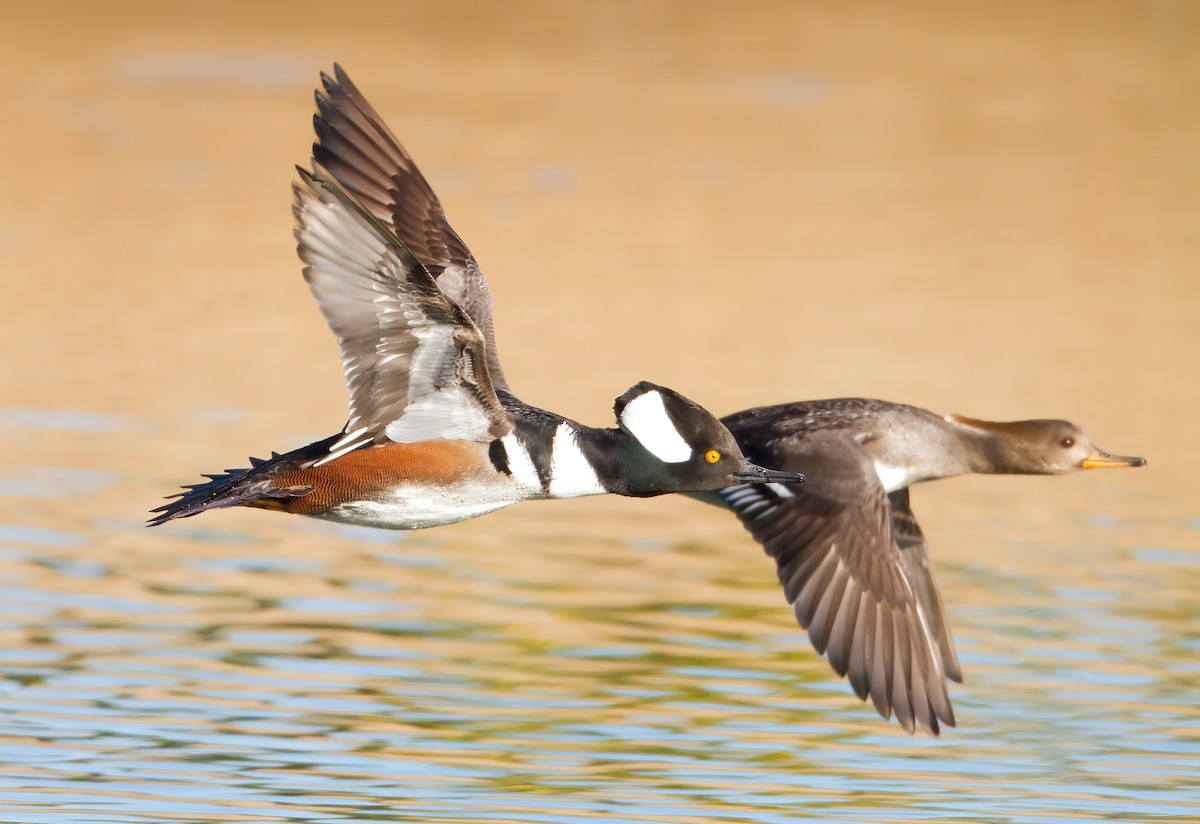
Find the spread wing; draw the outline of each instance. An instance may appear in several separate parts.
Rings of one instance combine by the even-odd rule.
[[[930,553],[922,532],[910,506],[908,489],[904,488],[888,494],[892,517],[893,534],[903,562],[906,576],[921,606],[931,632],[936,639],[946,676],[957,683],[962,683],[962,674],[933,567]]]
[[[350,400],[349,420],[342,437],[331,445],[326,460],[368,443],[450,439],[484,441],[504,436],[513,424],[501,407],[489,377],[482,335],[465,313],[439,290],[433,278],[389,228],[371,215],[316,162],[311,174],[301,168],[294,189],[295,234],[309,287],[339,343]]]
[[[339,65],[334,65],[334,78],[322,73],[322,90],[316,91],[317,114],[313,117],[317,140],[313,146],[313,157],[378,220],[390,228],[435,279],[442,291],[464,310],[482,332],[486,345],[486,359],[495,387],[508,389],[500,366],[494,338],[491,293],[471,253],[449,223],[440,202],[419,169],[380,116],[357,89]]]
[[[953,726],[955,722],[947,691],[946,675],[932,623],[909,578],[909,571],[894,533],[889,502],[868,453],[845,431],[809,432],[780,441],[754,438],[734,430],[749,460],[771,468],[803,470],[807,479],[803,486],[743,485],[721,490],[721,497],[775,562],[787,598],[818,652],[826,653],[835,671],[849,680],[859,698],[870,698],[885,719],[894,711],[903,728],[912,732],[915,721],[936,735],[940,722]],[[937,625],[945,627],[939,611]]]

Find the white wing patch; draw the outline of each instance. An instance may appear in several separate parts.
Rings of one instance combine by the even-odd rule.
[[[401,417],[386,425],[385,434],[391,441],[407,443],[441,439],[448,440],[485,441],[490,439],[490,422],[484,408],[470,390],[453,382],[459,359],[453,328],[439,325],[418,325],[420,321],[409,320],[415,327],[411,333],[422,342],[413,355],[409,369],[408,402]]]
[[[387,425],[385,432],[390,441],[404,443],[441,439],[450,440],[485,441],[490,439],[490,422],[483,407],[467,388],[452,382],[459,359],[452,326],[420,325],[421,321],[410,318],[409,322],[415,327],[411,333],[422,342],[413,355],[409,369],[408,402],[401,417]]]
[[[649,452],[665,463],[681,463],[690,460],[694,454],[692,448],[680,434],[667,414],[661,394],[656,391],[649,391],[627,403],[621,413],[621,423],[641,444]]]
[[[552,446],[551,481],[549,491],[550,496],[556,498],[566,498],[605,493],[607,491],[602,485],[591,464],[578,445],[574,429],[565,422],[559,425],[555,432]]]
[[[387,425],[384,433],[392,442],[407,443],[434,440],[484,441],[489,439],[490,422],[476,398],[467,390],[462,387],[452,387],[435,391],[409,403],[401,417]]]

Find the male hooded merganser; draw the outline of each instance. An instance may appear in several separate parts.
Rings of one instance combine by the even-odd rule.
[[[307,282],[339,344],[350,397],[350,418],[341,433],[267,460],[251,459],[252,467],[211,476],[158,509],[151,526],[223,506],[251,506],[382,528],[413,529],[458,522],[525,500],[611,493],[634,496],[718,489],[735,483],[798,483],[804,479],[798,472],[766,470],[746,462],[731,433],[711,414],[675,391],[643,381],[615,401],[616,429],[592,428],[523,403],[510,393],[494,349],[490,294],[471,254],[447,222],[439,201],[398,141],[339,69],[336,81],[323,75],[311,172],[301,169],[294,187],[295,232]]]
[[[852,398],[793,403],[747,410],[722,418],[749,459],[779,469],[803,469],[809,479],[801,489],[772,484],[755,487],[741,485],[695,496],[730,508],[775,562],[787,598],[818,652],[825,653],[837,674],[847,676],[860,699],[870,698],[884,719],[894,711],[900,724],[911,733],[915,721],[935,735],[940,722],[955,725],[945,679],[962,682],[961,672],[926,542],[909,504],[909,485],[960,474],[1065,474],[1079,469],[1144,466],[1144,458],[1113,456],[1097,448],[1075,424],[1059,420],[989,422],[954,415],[943,417],[922,408],[876,400]]]

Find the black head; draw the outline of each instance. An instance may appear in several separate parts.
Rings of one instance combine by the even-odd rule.
[[[619,429],[630,436],[637,453],[635,464],[640,479],[630,472],[630,484],[645,493],[684,492],[714,490],[741,483],[764,482],[800,483],[804,477],[796,473],[764,469],[748,462],[730,431],[711,413],[673,390],[644,381],[632,387],[616,400],[614,409]]]

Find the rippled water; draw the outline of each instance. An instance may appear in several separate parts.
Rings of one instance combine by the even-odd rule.
[[[412,821],[499,822],[1198,821],[1200,814],[1200,487],[1196,484],[1200,194],[1195,157],[1198,17],[1189,2],[961,6],[917,1],[906,4],[609,4],[564,8],[525,1],[507,14],[477,3],[321,6],[82,4],[65,18],[33,6],[7,8],[0,60],[15,60],[3,96],[9,159],[0,216],[0,820],[13,822]],[[934,551],[967,682],[951,690],[959,725],[938,739],[907,735],[855,699],[795,627],[768,560],[725,513],[680,499],[532,503],[453,527],[410,534],[354,530],[262,512],[220,512],[147,531],[141,521],[162,495],[205,472],[330,434],[345,412],[334,348],[301,284],[289,234],[287,178],[307,150],[312,84],[333,59],[342,60],[418,157],[492,279],[505,371],[527,399],[598,424],[610,399],[641,377],[675,386],[718,411],[808,397],[864,393],[987,418],[1070,416],[1113,452],[1149,456],[1148,469],[1053,478],[969,478],[917,488],[913,501]]]
[[[968,526],[985,557],[943,563],[941,571],[968,682],[954,691],[960,726],[937,740],[911,737],[879,719],[813,656],[777,592],[768,560],[716,512],[680,500],[653,514],[650,501],[580,504],[535,504],[463,528],[410,534],[348,529],[265,513],[224,513],[152,531],[106,504],[144,484],[90,470],[57,467],[11,470],[0,476],[3,664],[0,800],[6,821],[736,821],[956,819],[1035,822],[1094,818],[1196,820],[1200,720],[1195,688],[1200,644],[1194,553],[1145,544],[1139,536],[1162,526],[1131,517],[1068,513],[1050,541],[1031,533],[1008,541],[986,515]],[[54,437],[82,445],[115,440],[122,449],[161,436],[148,424],[131,433],[57,430]],[[712,535],[680,542],[660,537],[680,515]],[[1183,544],[1200,534],[1194,519],[1168,529]],[[30,431],[9,424],[6,439],[30,438]]]

